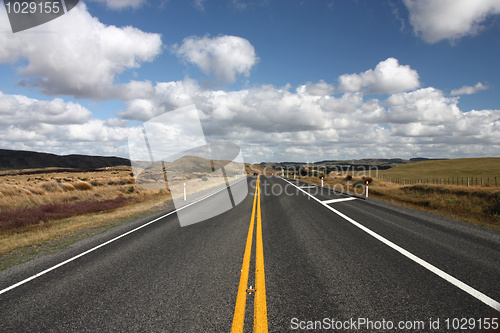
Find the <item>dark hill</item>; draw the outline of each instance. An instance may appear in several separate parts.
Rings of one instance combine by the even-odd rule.
[[[0,149],[0,170],[10,170],[33,169],[53,167],[66,168],[70,168],[86,170],[98,169],[99,168],[125,165],[130,166],[130,162],[128,159],[116,157],[91,156],[85,155],[60,155],[27,151],[10,150]]]

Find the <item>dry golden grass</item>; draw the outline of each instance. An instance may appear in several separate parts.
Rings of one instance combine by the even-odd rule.
[[[370,196],[399,205],[450,217],[459,220],[500,230],[500,192],[499,188],[481,187],[467,187],[448,185],[401,185],[374,178],[370,184],[369,191]],[[354,177],[348,183],[343,174],[328,176],[324,181],[324,186],[344,191],[364,195],[363,191],[360,187],[364,182],[360,177]],[[320,184],[321,180],[315,177],[302,177],[301,181]]]
[[[91,214],[51,221],[13,229],[1,229],[0,234],[0,255],[25,246],[30,246],[77,231],[104,225],[131,214],[136,214],[144,210],[171,199],[170,195],[167,191],[136,189],[130,167],[119,167],[101,171],[76,173],[68,172],[60,172],[31,175],[16,175],[11,173],[0,177],[0,213],[22,209],[30,209],[49,204],[56,204],[63,205],[72,203],[110,200],[120,197],[128,198],[128,205],[117,210],[100,214]]]
[[[102,171],[76,173],[68,172],[59,172],[31,175],[11,175],[0,176],[0,211],[32,207],[50,203],[56,203],[75,202],[89,200],[99,200],[114,199],[120,193],[125,193],[134,194],[128,192],[129,188],[134,182],[131,172],[131,168],[121,167]]]
[[[376,186],[370,187],[370,195],[377,198],[409,207],[443,215],[475,224],[488,226],[493,228],[500,229],[500,191],[498,188],[478,187],[466,187],[447,185],[412,185],[404,186],[392,184],[391,186]]]

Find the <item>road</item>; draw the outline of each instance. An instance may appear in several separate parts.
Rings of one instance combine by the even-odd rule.
[[[351,197],[291,180],[260,176],[259,191],[255,191],[256,177],[248,178],[249,195],[235,208],[203,222],[181,228],[175,213],[165,213],[115,228],[106,233],[78,243],[59,253],[17,266],[0,273],[0,332],[72,331],[141,332],[226,332],[235,331],[237,297],[243,298],[244,332],[251,332],[254,324],[254,303],[266,306],[267,314],[255,315],[259,325],[267,324],[269,332],[305,331],[299,328],[331,329],[338,325],[336,331],[425,331],[481,331],[478,326],[498,321],[500,306],[500,232],[471,225],[369,199],[336,200]],[[220,204],[222,195],[216,194],[186,208],[199,212]],[[245,270],[249,279],[243,297],[239,289]],[[248,246],[250,260],[246,269],[243,256]],[[264,273],[255,288],[255,270]],[[263,250],[262,267],[259,268],[259,251]],[[48,269],[52,269],[37,278],[33,276]],[[259,250],[259,236],[263,241]]]

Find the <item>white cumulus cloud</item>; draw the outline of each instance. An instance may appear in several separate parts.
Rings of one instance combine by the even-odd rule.
[[[146,100],[138,99],[129,101],[126,110],[119,115],[126,120],[145,120],[193,103],[200,110],[203,129],[210,140],[235,142],[240,145],[249,161],[282,160],[318,160],[322,159],[372,157],[412,157],[422,155],[433,157],[475,155],[474,151],[481,154],[495,155],[495,149],[500,149],[500,110],[488,110],[464,112],[459,109],[457,97],[446,97],[443,91],[430,87],[404,92],[394,93],[384,100],[371,99],[365,100],[361,92],[350,92],[337,96],[321,94],[302,85],[293,90],[290,85],[279,87],[264,85],[236,91],[211,90],[202,88],[193,80],[187,79],[183,81],[156,83],[152,98]],[[329,89],[329,85],[320,82],[320,86]]]
[[[388,58],[377,65],[374,70],[370,69],[360,74],[344,74],[339,77],[339,84],[338,91],[343,92],[353,92],[384,93],[388,94],[393,93],[407,91],[415,89],[420,86],[419,76],[416,70],[411,69],[409,65],[400,65],[398,60],[394,58]]]
[[[10,33],[0,33],[0,63],[15,63],[26,60],[26,65],[19,66],[18,73],[26,78],[22,81],[22,85],[39,87],[45,95],[70,95],[98,99],[114,98],[116,94],[114,84],[116,75],[128,69],[140,67],[141,63],[151,61],[161,52],[161,35],[152,33],[146,33],[134,27],[119,27],[105,25],[89,14],[85,5],[81,3],[64,16],[28,31],[14,34]],[[0,31],[8,30],[8,20],[4,10],[0,10]]]
[[[429,43],[435,43],[446,39],[454,41],[465,36],[476,35],[485,27],[481,24],[490,16],[500,14],[500,2],[495,0],[403,0],[409,11],[410,17],[410,22],[414,29],[414,33]]]
[[[181,59],[187,63],[196,65],[207,76],[214,73],[218,80],[229,82],[235,82],[237,75],[243,75],[248,77],[251,69],[258,61],[253,45],[247,40],[241,37],[225,35],[211,38],[207,36],[203,37],[192,36],[184,39],[180,46],[174,46],[174,53]]]
[[[322,80],[320,82],[316,83],[307,82],[305,85],[302,85],[297,88],[297,92],[301,92],[311,94],[309,95],[324,96],[330,95],[334,93],[335,93],[335,89],[333,85],[329,84]]]
[[[466,86],[466,85],[458,89],[456,89],[452,90],[450,94],[453,96],[462,95],[469,95],[474,94],[480,91],[489,89],[489,87],[480,82],[473,86]]]
[[[0,94],[0,148],[22,149],[63,153],[78,153],[127,156],[128,121],[145,121],[181,107],[194,104],[200,112],[200,117],[205,135],[209,141],[229,141],[240,145],[246,160],[253,162],[278,160],[313,161],[324,159],[344,159],[364,157],[412,157],[417,156],[440,157],[497,155],[500,148],[500,110],[476,110],[464,113],[458,106],[459,97],[446,97],[443,91],[430,87],[392,94],[385,100],[367,99],[359,92],[345,93],[339,96],[313,94],[299,88],[293,90],[290,85],[280,87],[265,85],[234,91],[213,90],[202,88],[196,80],[186,79],[182,81],[159,82],[146,89],[149,97],[132,99],[126,102],[126,109],[118,113],[118,117],[105,120],[93,118],[89,110],[76,103],[56,99],[44,101],[17,95]],[[165,133],[166,137],[176,133]]]
[[[7,149],[16,149],[67,154],[76,153],[83,153],[99,155],[113,155],[126,156],[127,152],[125,144],[128,136],[128,131],[126,127],[126,121],[114,118],[106,120],[92,118],[92,114],[89,110],[77,103],[71,102],[66,102],[59,98],[48,100],[39,100],[20,95],[11,95],[0,92],[0,148]]]
[[[430,87],[410,92],[394,94],[387,99],[385,103],[388,107],[388,121],[395,123],[424,123],[430,125],[436,125],[444,123],[452,123],[460,120],[463,114],[457,106],[458,98],[450,98],[444,97],[443,91]]]
[[[90,111],[79,104],[71,102],[64,102],[61,98],[56,98],[50,101],[38,100],[21,95],[9,95],[5,94],[0,91],[0,127],[11,126],[9,125],[22,126],[28,125],[35,126],[40,123],[49,124],[58,124],[60,125],[78,123],[83,123],[88,120],[92,115]]]

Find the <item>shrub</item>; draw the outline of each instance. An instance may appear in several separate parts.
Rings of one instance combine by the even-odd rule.
[[[345,181],[349,181],[352,180],[353,176],[352,178],[352,175],[348,174],[349,175],[346,175],[344,179]]]
[[[30,208],[26,208],[2,212],[0,216],[0,229],[10,229],[22,227],[29,225],[36,224],[40,222],[49,222],[53,220],[91,213],[95,213],[112,210],[127,205],[128,199],[119,197],[118,198],[101,201],[95,200],[90,200],[73,203],[48,204]]]
[[[372,183],[373,179],[372,177],[368,176],[363,176],[362,179],[365,184],[367,180],[369,182],[367,183]]]
[[[489,213],[492,215],[500,215],[500,197],[496,197],[494,202],[493,203],[490,207],[489,209]]]

